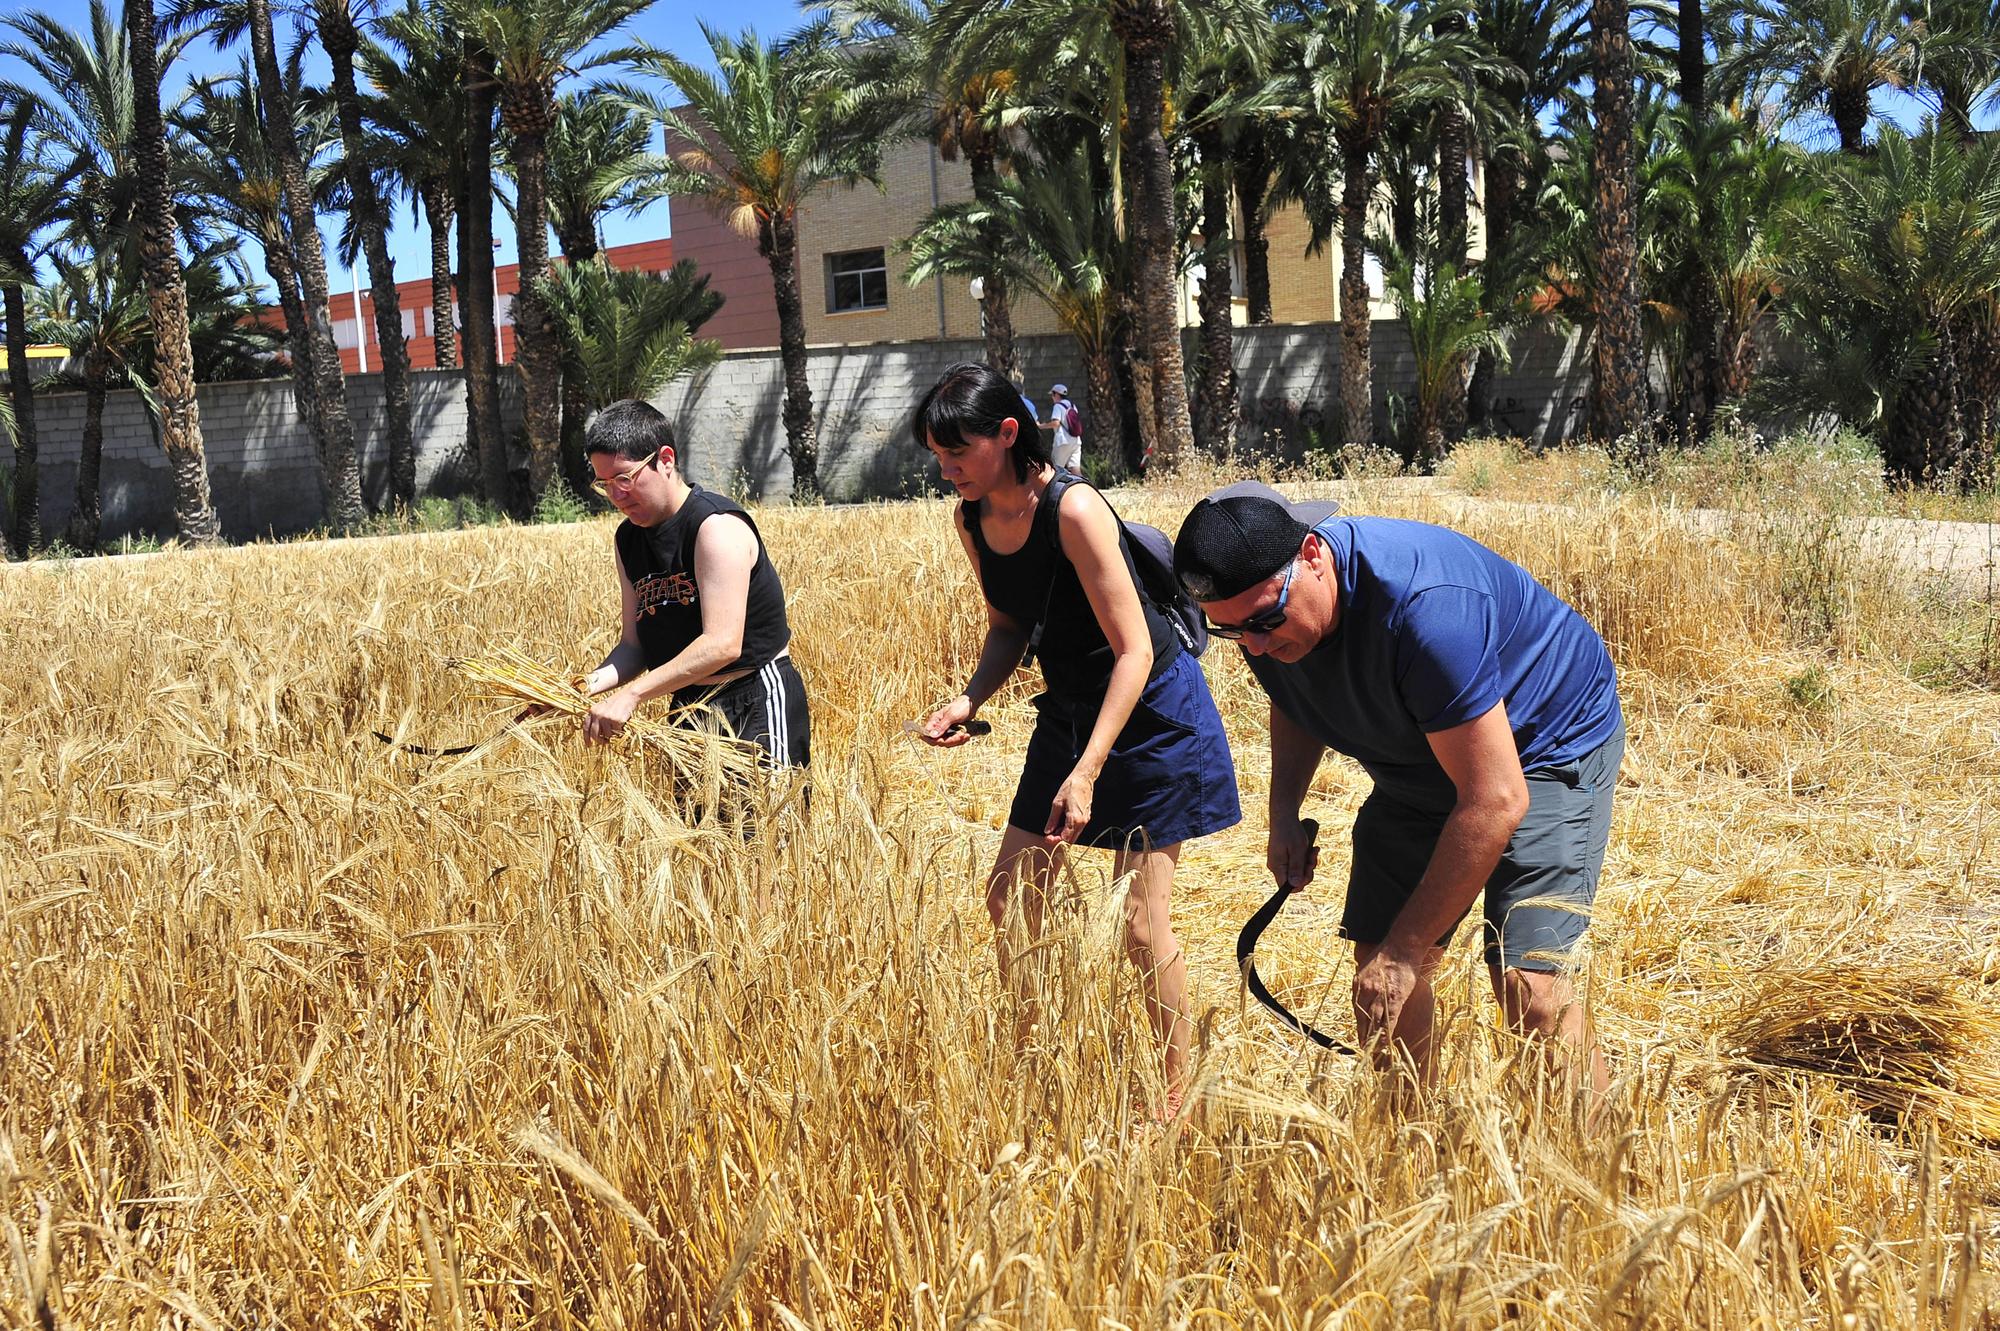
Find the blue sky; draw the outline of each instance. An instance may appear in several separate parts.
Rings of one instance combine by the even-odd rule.
[[[803,13],[796,0],[738,0],[694,6],[675,0],[661,0],[616,37],[620,42],[636,38],[672,51],[696,64],[711,65],[700,27],[702,20],[731,33],[748,26],[769,39],[799,27]],[[429,243],[425,230],[405,206],[398,213],[390,240],[399,282],[428,277]],[[233,72],[240,58],[235,52],[221,52],[205,39],[195,43],[165,78],[168,94],[191,78],[215,72]],[[666,204],[658,202],[639,215],[608,219],[604,226],[605,240],[614,245],[656,238],[669,232]],[[89,0],[48,0],[41,4],[0,1],[9,15],[37,8],[82,31],[89,27]],[[1880,94],[1875,109],[1888,120],[1914,129],[1924,110],[1913,98],[1896,94]],[[332,257],[337,224],[323,221],[329,256],[331,284],[337,292],[351,286],[354,277]],[[512,222],[496,209],[494,235],[501,240],[499,262],[513,262],[515,248]],[[0,56],[0,79],[26,77],[20,62]],[[327,63],[315,46],[308,77],[321,82],[327,77]],[[292,19],[281,15],[281,43],[290,46]],[[1979,120],[1991,127],[2000,119],[1990,107]],[[262,279],[261,256],[250,247],[255,275]],[[301,7],[278,0],[282,9]],[[115,11],[121,0],[107,0]],[[1809,137],[1814,127],[1803,127]]]
[[[728,4],[688,5],[675,0],[660,0],[613,39],[621,44],[636,39],[670,50],[691,62],[713,68],[699,24],[704,21],[731,34],[747,27],[770,39],[801,25],[803,12],[794,0],[734,0]],[[430,258],[428,232],[404,205],[399,211],[390,242],[399,282],[428,279]],[[204,38],[192,44],[180,62],[162,79],[168,94],[196,76],[235,72],[241,57],[234,51],[222,52]],[[604,228],[606,242],[615,245],[657,238],[668,233],[668,209],[662,201],[636,216],[607,219]],[[41,3],[0,0],[0,11],[11,15],[39,10],[82,32],[89,30],[89,0],[45,0]],[[330,283],[336,292],[350,288],[353,278],[335,257],[338,223],[327,219],[320,227],[327,244]],[[513,263],[516,248],[511,220],[496,208],[494,236],[502,242],[496,256],[501,263]],[[327,61],[315,45],[307,66],[309,79],[323,83],[329,76]],[[0,56],[0,79],[31,78],[17,60]],[[292,40],[291,19],[280,13],[280,45],[289,50]],[[252,241],[248,246],[256,278],[264,279],[260,253]],[[278,0],[281,10],[303,7]],[[122,0],[106,0],[116,14]],[[365,269],[360,277],[364,292],[367,286]],[[164,0],[155,0],[156,8],[165,9]]]

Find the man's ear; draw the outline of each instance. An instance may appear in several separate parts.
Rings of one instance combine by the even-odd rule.
[[[673,473],[677,467],[677,452],[674,446],[666,445],[661,448],[660,457],[664,464],[665,470],[669,473]]]
[[[1324,573],[1330,560],[1330,550],[1326,543],[1316,531],[1309,531],[1303,540],[1300,549],[1300,558],[1317,572]]]

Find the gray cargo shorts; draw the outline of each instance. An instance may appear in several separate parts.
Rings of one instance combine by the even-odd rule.
[[[1553,972],[1567,966],[1588,925],[1608,843],[1613,793],[1626,739],[1622,718],[1617,731],[1597,749],[1570,763],[1525,772],[1530,806],[1484,888],[1484,956],[1489,967]],[[1380,944],[1418,885],[1428,865],[1447,813],[1413,808],[1377,787],[1360,808],[1353,827],[1353,858],[1340,935],[1360,944]],[[1437,943],[1445,946],[1456,931],[1457,922]]]

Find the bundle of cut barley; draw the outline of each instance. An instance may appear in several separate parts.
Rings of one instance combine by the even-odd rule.
[[[748,776],[758,768],[759,753],[756,747],[703,725],[684,725],[686,709],[676,709],[661,717],[636,714],[626,723],[623,735],[663,756],[677,775],[688,778]],[[529,703],[550,712],[581,716],[591,709],[594,699],[579,688],[574,679],[511,648],[501,647],[488,657],[455,658],[448,664],[479,691],[479,696],[516,703]]]
[[[1761,1073],[1798,1070],[1835,1079],[1850,1088],[1864,1109],[1899,1118],[1914,1113],[1933,1115],[1944,1125],[1979,1139],[2000,1141],[2000,1013],[1970,1000],[1941,977],[1877,965],[1823,962],[1804,969],[1774,968],[1760,973],[1718,1032],[1725,1054]]]

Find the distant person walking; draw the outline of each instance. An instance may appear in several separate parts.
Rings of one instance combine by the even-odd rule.
[[[926,719],[921,737],[943,748],[967,742],[964,725],[1032,652],[1041,664],[1046,691],[1036,698],[1037,720],[987,891],[1003,981],[1012,982],[1007,909],[1016,890],[1029,939],[1040,937],[1051,878],[1070,844],[1115,849],[1117,875],[1133,874],[1126,908],[1125,951],[1140,973],[1148,1018],[1159,1041],[1167,1091],[1160,1116],[1176,1113],[1184,1090],[1190,1031],[1184,957],[1170,924],[1170,893],[1182,843],[1240,821],[1235,780],[1222,725],[1197,659],[1184,649],[1167,613],[1144,597],[1133,561],[1130,537],[1099,492],[1054,468],[1032,416],[1005,378],[980,364],[954,366],[919,402],[911,430],[960,497],[953,524],[983,589],[988,627],[978,664],[962,692]]]
[[[1590,1086],[1601,1095],[1609,1081],[1569,977],[1569,962],[1586,929],[1607,847],[1614,787],[1626,740],[1613,663],[1602,639],[1580,615],[1518,566],[1458,532],[1419,522],[1333,515],[1308,527],[1283,505],[1230,487],[1199,502],[1183,522],[1175,549],[1176,574],[1212,622],[1212,635],[1236,640],[1271,702],[1270,869],[1296,891],[1313,881],[1317,859],[1299,814],[1322,754],[1330,748],[1357,759],[1375,783],[1354,821],[1352,863],[1340,933],[1355,944],[1354,1008],[1362,1040],[1388,1034],[1427,1079],[1433,1068],[1433,973],[1458,923],[1484,890],[1484,955],[1495,994],[1515,1029],[1556,1038],[1587,1059]]]
[[[1050,388],[1051,410],[1048,426],[1052,431],[1051,457],[1055,467],[1082,474],[1082,428],[1080,414],[1069,399],[1067,385],[1059,383]]]
[[[582,722],[587,741],[607,742],[619,734],[641,703],[662,697],[761,749],[771,767],[804,766],[809,760],[810,721],[805,687],[788,654],[790,637],[783,588],[751,518],[733,501],[689,483],[677,472],[674,432],[662,413],[643,401],[627,400],[608,405],[591,420],[584,445],[596,479],[592,484],[625,518],[613,535],[621,599],[621,640],[585,681],[584,692],[600,697]]]

